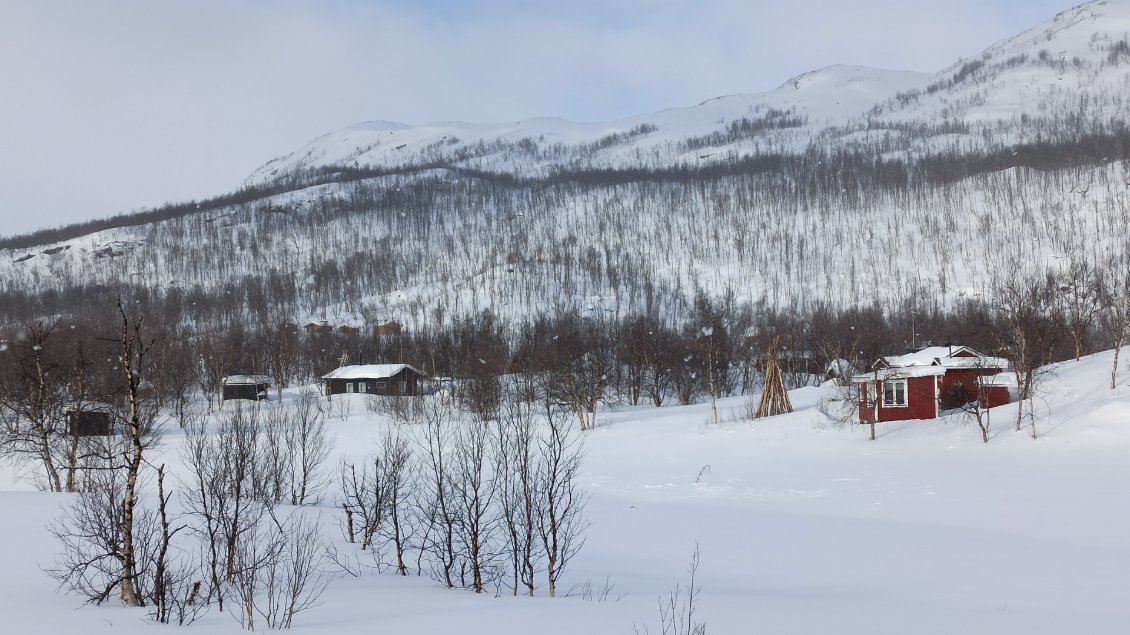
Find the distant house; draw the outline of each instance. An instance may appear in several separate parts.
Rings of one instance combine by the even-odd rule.
[[[298,324],[291,322],[283,322],[278,325],[278,329],[280,332],[293,333],[298,333]]]
[[[233,375],[222,378],[222,400],[240,399],[257,401],[268,399],[268,391],[271,385],[271,377],[263,375]]]
[[[400,335],[402,331],[401,325],[395,321],[391,321],[386,323],[376,326],[374,330],[377,337],[383,337]]]
[[[991,395],[990,402],[997,406],[1007,402],[1007,390],[1002,403],[1000,390],[984,392],[982,386],[994,384],[983,379],[1001,374],[1008,366],[1007,359],[985,356],[965,346],[928,347],[902,356],[883,357],[874,363],[871,372],[857,375],[851,380],[859,387],[859,419],[863,422],[936,418],[941,411],[976,401],[983,403]]]
[[[321,377],[325,384],[326,395],[350,393],[360,393],[382,395],[409,396],[420,394],[420,381],[427,374],[407,364],[377,364],[375,365],[356,365],[340,367]]]
[[[785,373],[818,375],[826,372],[827,365],[816,352],[805,350],[793,350],[781,348],[776,351],[777,366]],[[753,346],[753,350],[768,350],[768,345],[761,339],[751,337],[747,339],[747,345]],[[763,354],[755,361],[755,369],[760,373],[764,373],[767,365],[767,360]]]
[[[859,371],[850,361],[840,358],[836,358],[828,362],[824,368],[824,375],[826,379],[837,380],[836,382],[846,386]]]
[[[344,334],[357,334],[361,331],[359,328],[348,325],[343,325],[338,328],[338,332]]]
[[[68,429],[68,434],[75,436],[110,436],[113,432],[111,413],[109,406],[88,404],[76,409],[66,411],[66,417]]]
[[[320,323],[311,322],[304,325],[304,331],[308,334],[332,333],[333,327],[328,324],[329,323],[324,321]]]

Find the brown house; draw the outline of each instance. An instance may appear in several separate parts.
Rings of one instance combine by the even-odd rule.
[[[332,333],[333,329],[334,328],[324,321],[321,324],[312,322],[305,325],[304,329],[307,334]]]
[[[344,334],[357,334],[361,331],[359,328],[347,325],[343,325],[338,328],[338,332]]]
[[[375,336],[380,337],[393,336],[400,335],[402,330],[400,324],[394,320],[375,327]]]
[[[355,393],[400,396],[411,396],[419,394],[419,382],[427,374],[407,364],[377,364],[375,365],[357,365],[340,367],[321,377],[325,384],[326,395]]]

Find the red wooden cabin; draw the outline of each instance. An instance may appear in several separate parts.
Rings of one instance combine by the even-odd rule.
[[[1006,359],[985,356],[965,346],[926,347],[902,356],[885,357],[876,361],[871,372],[855,376],[852,381],[859,387],[859,417],[861,422],[910,420],[936,418],[941,411],[957,407],[978,400],[983,404],[1002,405],[1000,391],[986,393],[979,378],[997,375],[1009,366]],[[1006,390],[1004,403],[1008,403]]]
[[[990,408],[1010,403],[1016,395],[1019,387],[1015,373],[1001,373],[996,375],[979,377],[977,381],[981,408]]]

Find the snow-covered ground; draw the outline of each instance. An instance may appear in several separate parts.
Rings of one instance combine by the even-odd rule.
[[[601,413],[597,430],[587,433],[583,485],[590,494],[588,541],[561,585],[615,583],[608,600],[497,597],[441,588],[426,578],[400,578],[390,573],[336,579],[319,607],[297,617],[297,633],[631,633],[635,622],[658,632],[656,598],[683,582],[695,543],[701,549],[699,617],[712,633],[1130,633],[1130,505],[1126,505],[1130,470],[1130,373],[1124,369],[1119,389],[1109,390],[1110,352],[1055,366],[1038,401],[1040,439],[1012,430],[1013,405],[992,411],[992,442],[983,444],[976,426],[953,419],[882,424],[873,443],[862,428],[836,429],[816,406],[831,388],[807,388],[791,393],[796,413],[754,422],[740,420],[747,397],[721,401],[722,424],[709,425],[709,406],[620,409]],[[83,606],[80,598],[60,594],[40,569],[50,564],[55,545],[44,529],[67,496],[29,491],[27,484],[6,479],[0,496],[3,629],[5,633],[150,632],[162,627],[145,622],[142,610]],[[339,451],[363,453],[387,422],[357,402],[347,420],[331,419]],[[214,611],[191,628],[200,633],[240,632],[234,619]],[[177,455],[178,435],[170,433],[161,452],[170,462]]]

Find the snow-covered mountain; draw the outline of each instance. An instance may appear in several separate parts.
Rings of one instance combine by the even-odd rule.
[[[845,125],[902,92],[923,89],[934,77],[924,73],[887,71],[855,66],[832,66],[796,76],[768,94],[722,96],[688,108],[671,109],[607,123],[581,123],[546,117],[510,123],[484,124],[445,122],[414,126],[382,120],[357,124],[315,139],[294,152],[271,161],[251,174],[248,184],[264,184],[286,174],[305,169],[332,166],[369,166],[385,168],[436,163],[526,175],[544,175],[555,168],[647,166],[654,167],[700,161],[714,162],[738,151],[754,152],[774,148],[801,151],[825,128]],[[759,129],[730,135],[730,127],[744,121]],[[722,143],[706,141],[713,135],[728,135],[736,138]]]
[[[261,184],[302,169],[337,166],[389,168],[437,163],[526,175],[544,175],[555,168],[698,165],[766,152],[802,152],[815,142],[827,147],[857,147],[861,142],[918,151],[969,151],[997,149],[1031,141],[1056,126],[1109,124],[1125,114],[1128,77],[1123,61],[1130,60],[1130,5],[1122,1],[1100,0],[1065,11],[1046,23],[993,46],[973,58],[960,60],[934,74],[836,65],[796,76],[768,93],[719,97],[688,108],[676,108],[606,123],[581,123],[552,118],[493,124],[446,122],[414,126],[391,122],[365,122],[319,137],[292,153],[272,160],[251,175],[248,184]]]
[[[649,310],[677,318],[697,292],[732,295],[767,308],[915,304],[945,308],[987,294],[1000,271],[1061,266],[1077,256],[1099,261],[1119,250],[1130,229],[1125,193],[1130,174],[1130,39],[1130,0],[1098,0],[1064,12],[1047,22],[933,74],[834,66],[801,75],[764,94],[728,96],[608,123],[580,123],[551,118],[496,124],[367,122],[325,135],[253,172],[241,193],[106,223],[92,231],[71,230],[0,243],[0,321],[18,321],[38,312],[71,310],[94,290],[129,284],[210,304],[232,302],[218,313],[229,319],[265,302],[278,317],[400,321],[411,325],[489,310],[519,323],[535,312],[629,313]]]

